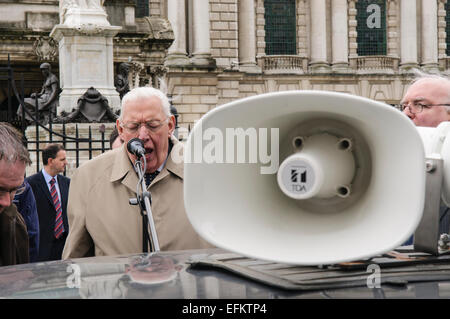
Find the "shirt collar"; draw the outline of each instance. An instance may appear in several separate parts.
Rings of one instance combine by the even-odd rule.
[[[47,184],[50,184],[51,179],[54,178],[55,178],[56,183],[57,185],[57,180],[56,176],[52,176],[46,172],[45,168],[43,168],[42,171],[42,173]]]
[[[163,163],[157,170],[159,172],[161,172],[163,169],[167,161],[168,156]],[[170,155],[171,154],[167,155],[170,156]]]

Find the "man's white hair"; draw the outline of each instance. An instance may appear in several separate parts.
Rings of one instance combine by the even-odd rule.
[[[168,97],[161,91],[155,88],[151,87],[138,87],[131,90],[123,96],[121,104],[122,110],[119,119],[121,123],[123,119],[124,108],[128,102],[133,101],[145,99],[153,97],[159,98],[162,104],[162,108],[164,113],[167,117],[171,117],[170,104]]]
[[[426,79],[434,79],[441,80],[450,84],[450,78],[444,75],[442,75],[438,73],[431,73],[433,74],[426,73],[418,69],[414,69],[413,72],[414,78],[412,82],[410,83],[412,84],[421,80]]]

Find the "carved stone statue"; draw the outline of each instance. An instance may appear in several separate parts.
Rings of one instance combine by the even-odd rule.
[[[104,0],[60,0],[59,3],[60,22],[62,25],[65,21],[65,17],[67,12],[72,9],[89,10],[94,10],[104,12],[104,10],[103,6]]]
[[[58,51],[58,44],[53,38],[45,36],[37,38],[33,44],[33,52],[37,57],[39,62],[40,61],[57,61]]]
[[[130,90],[129,83],[129,75],[130,65],[127,63],[121,63],[119,66],[118,74],[116,76],[114,83],[116,90],[119,94],[120,95],[120,99],[122,99],[125,94]]]
[[[145,86],[146,85],[141,85],[141,77],[140,73],[144,68],[144,63],[136,61],[130,61],[130,73],[129,77],[130,81],[130,89],[141,86]]]
[[[40,66],[41,71],[45,79],[43,84],[42,89],[39,93],[32,93],[30,97],[23,100],[27,111],[40,121],[44,125],[49,122],[50,112],[52,117],[56,117],[56,109],[58,105],[59,95],[60,91],[58,78],[51,72],[51,65],[48,63],[42,63]],[[32,117],[25,112],[25,120],[29,122],[33,121]],[[19,117],[22,117],[22,106],[20,105],[17,113]],[[38,114],[36,114],[36,103],[38,108]]]
[[[68,9],[72,8],[89,9],[98,9],[103,10],[103,6],[104,0],[61,0],[60,3],[61,7],[64,8]]]
[[[99,9],[103,10],[103,6],[104,0],[85,0],[85,5],[86,3],[87,8],[92,9]]]
[[[102,122],[102,123],[109,122],[113,122],[119,117],[115,114],[114,114],[109,106],[108,101],[100,92],[93,87],[90,87],[78,100],[77,107],[74,111],[69,114],[62,112],[60,117],[54,123],[62,123],[75,122],[79,123]]]

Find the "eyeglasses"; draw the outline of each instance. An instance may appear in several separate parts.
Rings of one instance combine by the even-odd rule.
[[[7,190],[0,187],[0,197],[3,197],[8,194],[11,197],[9,198],[13,198],[15,195],[19,195],[23,193],[25,193],[24,192],[26,188],[25,184],[20,185],[22,186],[9,190]]]
[[[420,102],[414,102],[410,103],[404,103],[400,104],[397,106],[402,112],[408,107],[410,111],[410,113],[415,114],[422,112],[424,108],[427,109],[431,108],[433,106],[450,106],[450,104],[427,104]]]
[[[122,128],[123,128],[130,133],[137,133],[141,127],[142,126],[143,126],[149,131],[153,132],[157,132],[168,120],[168,118],[164,119],[166,120],[161,121],[157,120],[153,120],[144,122],[134,122],[122,123],[120,124]]]

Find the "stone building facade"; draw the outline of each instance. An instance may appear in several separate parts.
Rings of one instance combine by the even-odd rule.
[[[210,109],[238,98],[269,92],[285,90],[328,90],[355,94],[391,104],[398,103],[412,78],[412,69],[419,69],[428,73],[449,73],[446,29],[449,10],[446,0],[394,0],[378,1],[356,0],[306,0],[278,1],[279,8],[283,11],[283,5],[294,9],[295,49],[288,53],[274,54],[267,51],[268,29],[267,20],[274,9],[267,0],[203,0],[183,1],[164,1],[176,40],[169,49],[166,61],[169,92],[173,95],[173,102],[179,111],[181,125],[190,125]],[[357,35],[371,30],[360,29],[362,10],[366,10],[366,23],[378,23],[384,38],[384,51],[372,53],[359,50],[365,40]],[[199,54],[212,60],[196,59]],[[196,29],[195,23],[204,26]],[[210,14],[205,14],[207,6]],[[199,43],[200,39],[209,42]]]
[[[211,109],[236,99],[263,93],[285,90],[327,90],[350,93],[392,104],[398,103],[412,78],[412,70],[417,69],[433,73],[448,73],[450,68],[447,30],[450,10],[446,0],[201,0],[104,0],[111,25],[120,25],[122,29],[114,39],[114,64],[132,60],[139,85],[152,85],[166,89],[179,113],[179,125],[189,127]],[[40,61],[51,61],[57,70],[58,55],[53,39],[49,37],[52,27],[58,23],[58,0],[0,0],[0,64],[6,61],[8,52],[19,70],[24,70],[28,93],[41,86],[38,68]],[[285,34],[289,34],[289,46],[283,46]]]

